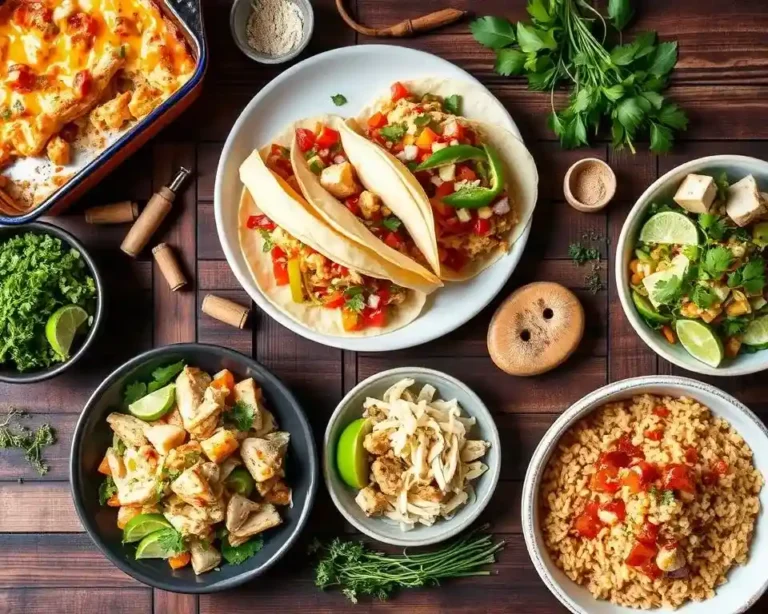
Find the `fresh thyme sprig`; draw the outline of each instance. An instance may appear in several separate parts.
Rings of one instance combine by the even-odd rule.
[[[44,448],[55,443],[56,439],[55,430],[47,423],[43,424],[33,431],[27,427],[20,425],[21,419],[27,416],[26,412],[11,408],[0,424],[0,449],[18,449],[23,451],[25,459],[41,476],[48,472],[49,466],[42,456]]]

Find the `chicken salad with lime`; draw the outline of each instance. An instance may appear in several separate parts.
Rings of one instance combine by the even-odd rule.
[[[291,434],[279,430],[273,414],[265,407],[261,389],[251,377],[237,381],[227,368],[212,376],[200,369],[180,362],[154,369],[151,380],[130,382],[124,389],[125,411],[114,411],[105,418],[114,435],[98,469],[105,477],[99,492],[100,504],[117,509],[116,524],[123,532],[123,544],[136,544],[136,559],[165,558],[173,570],[190,565],[196,575],[218,568],[222,562],[238,565],[253,556],[263,545],[262,533],[283,523],[279,508],[291,505],[292,491],[286,481],[284,465]]]
[[[768,194],[762,192],[752,174],[731,183],[725,173],[716,175],[688,174],[681,183],[671,202],[654,203],[650,208],[629,263],[628,276],[635,308],[647,325],[656,330],[671,344],[679,343],[695,358],[714,368],[741,354],[768,349],[768,300],[766,296],[766,266],[764,250],[768,245]]]

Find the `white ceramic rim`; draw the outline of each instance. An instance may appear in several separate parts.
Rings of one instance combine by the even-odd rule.
[[[391,45],[356,45],[332,50],[305,59],[286,70],[259,91],[246,106],[234,124],[223,147],[216,173],[214,193],[214,212],[219,240],[229,266],[241,286],[264,313],[298,335],[326,346],[353,351],[378,352],[405,349],[426,343],[447,335],[465,324],[483,310],[498,294],[506,284],[521,259],[531,231],[532,215],[525,228],[508,253],[480,275],[487,275],[490,270],[505,269],[486,290],[487,295],[471,309],[456,312],[458,316],[447,326],[416,326],[423,314],[405,327],[382,335],[367,337],[347,337],[326,335],[312,330],[292,319],[274,306],[257,290],[247,267],[240,267],[227,239],[221,212],[224,200],[222,178],[229,154],[237,134],[263,98],[278,84],[307,67],[341,56],[357,53],[388,53],[427,56],[434,62],[445,65],[453,72],[461,73],[461,77],[482,88],[494,99],[509,121],[507,128],[511,130],[522,140],[519,130],[506,108],[472,75],[448,61],[423,51]],[[408,329],[409,334],[392,338],[397,332]],[[429,310],[431,298],[428,297],[424,310]]]
[[[471,525],[485,509],[495,492],[500,476],[502,453],[499,435],[493,416],[481,399],[469,386],[452,376],[437,370],[420,367],[399,367],[375,374],[360,382],[346,394],[336,407],[325,430],[323,446],[323,475],[326,487],[337,509],[349,523],[362,533],[378,541],[392,545],[408,547],[420,547],[442,542],[456,535]],[[464,391],[474,404],[471,415],[477,417],[480,413],[486,422],[491,436],[491,446],[495,447],[498,453],[498,461],[495,467],[490,467],[485,474],[490,481],[490,487],[484,497],[476,499],[471,512],[459,523],[452,524],[452,520],[445,521],[445,530],[441,533],[414,543],[414,540],[402,541],[382,534],[359,522],[345,510],[331,484],[330,473],[333,469],[329,466],[328,457],[329,441],[332,427],[349,399],[361,390],[382,378],[393,375],[400,375],[410,377],[418,381],[418,376],[425,374],[447,381]]]
[[[615,393],[621,393],[631,397],[634,390],[646,388],[650,386],[678,386],[701,391],[717,396],[747,417],[762,434],[768,447],[768,428],[751,410],[735,398],[712,385],[690,378],[675,376],[664,376],[654,375],[626,379],[608,384],[588,394],[565,410],[544,435],[535,450],[526,472],[522,493],[521,510],[521,519],[524,538],[529,555],[534,566],[541,579],[553,595],[569,610],[575,614],[590,614],[571,599],[549,572],[542,558],[548,554],[540,552],[536,544],[535,535],[538,529],[534,524],[534,513],[537,502],[539,485],[544,468],[556,444],[567,430],[577,421],[598,408],[602,399]],[[746,601],[740,608],[728,614],[740,614],[745,612],[768,590],[768,578],[752,596],[745,596]]]
[[[651,349],[666,360],[689,371],[702,374],[722,377],[746,375],[762,371],[768,368],[768,364],[747,366],[735,364],[714,368],[707,365],[691,356],[690,362],[686,362],[667,350],[658,335],[644,323],[638,314],[631,298],[631,293],[627,277],[627,273],[622,254],[632,227],[650,204],[646,200],[672,176],[700,166],[704,164],[710,164],[742,162],[766,164],[766,162],[755,157],[738,155],[722,154],[698,158],[673,168],[650,185],[638,199],[626,218],[616,245],[615,260],[615,282],[621,304],[625,315],[636,332]]]

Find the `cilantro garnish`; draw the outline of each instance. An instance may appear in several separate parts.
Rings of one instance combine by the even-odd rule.
[[[729,249],[721,246],[717,246],[707,250],[702,263],[702,270],[707,274],[713,278],[718,278],[724,274],[729,268],[733,261],[733,255]]]
[[[755,295],[760,293],[765,285],[765,263],[762,258],[758,257],[751,260],[735,271],[728,276],[728,286],[732,288],[743,287],[748,294]]]
[[[722,217],[715,214],[704,213],[698,215],[698,224],[705,232],[710,239],[714,240],[718,240],[722,239],[727,229],[727,228]]]
[[[599,260],[601,256],[599,249],[592,247],[587,247],[579,243],[571,243],[568,252],[570,257],[577,265],[582,265],[591,260]]]
[[[331,99],[336,106],[342,106],[346,104],[348,102],[346,97],[344,95],[340,94],[336,94],[331,96]]]
[[[174,529],[169,528],[167,529],[162,529],[157,539],[157,544],[167,555],[172,556],[180,554],[187,551],[183,536],[179,532]]]
[[[243,544],[235,547],[229,543],[228,536],[225,534],[221,536],[221,552],[222,556],[228,564],[234,565],[238,565],[243,563],[249,559],[262,549],[264,544],[263,537],[259,535],[252,538]]]
[[[382,225],[389,230],[393,232],[398,230],[398,228],[403,224],[399,218],[392,216],[382,219]]]
[[[270,232],[263,228],[258,228],[259,232],[261,235],[263,240],[262,251],[265,253],[270,252],[274,246],[274,242],[272,236]]]
[[[124,402],[126,405],[130,405],[147,394],[147,385],[143,382],[136,381],[128,384],[125,389],[124,394]]]
[[[393,142],[398,142],[404,137],[407,132],[407,127],[405,123],[400,123],[398,124],[392,124],[382,127],[379,131],[382,137]]]
[[[711,308],[719,299],[716,293],[710,288],[704,285],[698,284],[694,286],[691,296],[692,301],[700,308],[705,310]]]
[[[447,97],[443,100],[443,107],[446,112],[455,115],[461,115],[461,109],[462,97],[456,94],[454,94]]]
[[[117,494],[117,488],[115,482],[111,476],[106,476],[99,488],[99,501],[100,505],[105,506],[108,500],[113,496]]]
[[[662,304],[673,305],[679,300],[682,294],[682,278],[675,274],[667,279],[658,280],[654,286],[654,294],[656,301]]]
[[[427,113],[423,113],[425,114],[421,114],[414,118],[413,122],[416,126],[421,127],[428,125],[432,120],[431,115]]]
[[[255,411],[255,408],[251,405],[242,401],[238,401],[225,413],[224,417],[225,421],[234,425],[240,431],[247,431],[252,428]]]
[[[363,296],[363,288],[360,286],[353,286],[346,289],[344,293],[346,299],[344,307],[358,313],[362,312],[365,306],[365,300]]]
[[[165,386],[183,370],[186,363],[182,360],[172,364],[156,368],[152,373],[152,379],[148,382],[137,380],[128,383],[124,390],[123,399],[126,406],[136,401],[149,393],[153,392]]]

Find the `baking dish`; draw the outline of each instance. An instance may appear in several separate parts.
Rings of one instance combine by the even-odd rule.
[[[208,61],[208,52],[202,16],[201,0],[154,0],[161,11],[182,33],[195,60],[194,72],[187,82],[146,116],[76,170],[66,182],[37,206],[18,216],[0,215],[0,224],[17,225],[29,222],[43,215],[55,215],[62,212],[84,193],[96,184],[124,160],[138,149],[160,130],[172,121],[194,101],[200,92]],[[34,181],[34,166],[31,171],[28,181]]]

